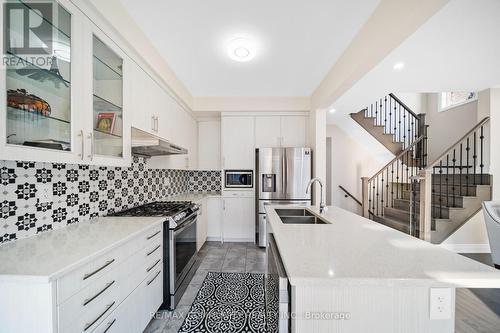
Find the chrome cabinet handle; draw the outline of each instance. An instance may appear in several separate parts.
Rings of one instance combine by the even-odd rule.
[[[116,321],[116,318],[114,319],[110,322],[108,324],[106,328],[102,333],[104,333],[108,332],[108,331],[113,325]]]
[[[147,240],[149,240],[154,237],[161,232],[159,231],[158,231],[152,235],[148,236],[147,235]]]
[[[84,160],[85,148],[85,142],[84,131],[82,130],[79,131],[81,132],[77,135],[80,136],[82,140],[81,147],[81,154],[80,154],[82,162]]]
[[[159,130],[159,118],[160,117],[156,116],[156,132],[160,131]]]
[[[148,286],[158,277],[161,272],[162,271],[158,271],[153,278],[149,281],[147,283]]]
[[[152,119],[152,127],[151,127],[154,132],[155,130],[155,117],[153,114]]]
[[[152,266],[146,269],[147,273],[149,273],[161,260],[162,259],[158,259]]]
[[[154,248],[154,249],[147,253],[147,256],[149,256],[156,251],[162,246],[160,245],[158,245],[158,246]]]
[[[114,279],[113,281],[109,283],[100,291],[90,298],[86,299],[83,304],[83,306],[85,306],[94,300],[103,293],[116,282],[115,281]]]
[[[116,302],[114,300],[111,304],[107,305],[106,309],[96,318],[91,322],[86,324],[84,328],[84,332],[86,331],[98,321],[109,311]]]
[[[90,148],[91,146],[90,155],[87,157],[89,157],[91,161],[93,161],[94,153],[94,138],[93,133],[89,133],[88,137],[90,140]]]
[[[115,261],[115,259],[112,259],[108,261],[102,266],[96,270],[90,273],[85,274],[83,278],[83,280],[85,280],[96,274],[102,270],[104,269]]]

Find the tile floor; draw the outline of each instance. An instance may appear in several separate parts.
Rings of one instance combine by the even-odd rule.
[[[207,242],[202,248],[199,253],[202,261],[195,275],[175,311],[159,311],[143,333],[177,333],[184,320],[184,317],[188,312],[208,271],[219,272],[241,272],[264,273],[266,269],[265,254],[265,250],[257,247],[252,243],[227,243],[221,244],[217,242]]]

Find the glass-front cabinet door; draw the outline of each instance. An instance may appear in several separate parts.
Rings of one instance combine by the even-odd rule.
[[[92,154],[98,156],[123,157],[123,59],[115,53],[102,41],[93,34],[93,143]]]
[[[73,117],[72,102],[73,77],[72,72],[72,15],[67,8],[73,8],[69,3],[64,6],[55,1],[34,2],[16,1],[5,1],[2,7],[4,21],[2,25],[3,34],[2,89],[5,93],[1,114],[2,118],[2,158],[24,158],[34,160],[54,160],[49,156],[65,155],[70,157],[74,149],[72,126]]]

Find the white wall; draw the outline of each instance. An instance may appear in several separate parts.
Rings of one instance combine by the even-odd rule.
[[[428,162],[431,163],[441,154],[459,139],[477,123],[477,101],[475,101],[440,112],[439,109],[439,93],[431,93],[427,95],[426,118],[426,122],[429,126],[428,131]]]
[[[467,222],[463,226],[457,230],[444,241],[441,246],[455,252],[462,253],[490,253],[490,249],[484,218],[483,212],[482,210],[477,213]]]
[[[331,138],[331,147],[332,165],[331,170],[327,170],[331,175],[331,183],[329,190],[331,193],[332,205],[340,207],[356,213],[361,214],[361,208],[350,198],[345,198],[344,193],[339,189],[339,185],[343,186],[359,200],[362,198],[361,191],[361,177],[366,176],[370,177],[382,168],[386,163],[390,161],[390,158],[385,161],[381,160],[366,149],[341,129],[335,125],[328,125],[326,131],[326,136]]]

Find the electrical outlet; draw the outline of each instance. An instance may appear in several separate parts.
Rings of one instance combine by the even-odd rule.
[[[451,319],[452,305],[452,292],[451,288],[430,288],[430,320],[437,319]]]

